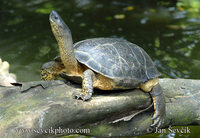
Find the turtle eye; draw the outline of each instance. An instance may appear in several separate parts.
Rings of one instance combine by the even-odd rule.
[[[58,16],[53,17],[57,20],[58,18]]]

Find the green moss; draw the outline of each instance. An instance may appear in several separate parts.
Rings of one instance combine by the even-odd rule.
[[[46,3],[43,5],[44,6],[36,10],[37,13],[48,14],[54,9],[52,4],[50,3]]]

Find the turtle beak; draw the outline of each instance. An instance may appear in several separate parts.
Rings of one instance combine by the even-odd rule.
[[[56,11],[52,10],[51,14],[50,12],[49,20],[52,22],[59,22],[57,21],[61,18],[60,17]]]

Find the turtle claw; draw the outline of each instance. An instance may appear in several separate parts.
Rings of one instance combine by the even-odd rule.
[[[78,99],[82,97],[83,95],[83,93],[81,92],[75,92],[72,94],[75,99]]]
[[[90,99],[91,97],[92,96],[88,93],[82,92],[75,92],[72,94],[74,98],[79,99],[83,99],[81,100],[86,101]]]
[[[161,124],[160,116],[158,117],[156,118],[158,119],[153,119],[154,123],[150,126],[153,127],[159,127],[161,126],[157,124]]]
[[[88,93],[86,93],[82,99],[84,101],[86,101],[90,99],[92,95],[91,95]]]

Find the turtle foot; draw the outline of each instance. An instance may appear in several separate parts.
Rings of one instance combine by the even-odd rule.
[[[72,94],[75,99],[83,99],[81,100],[86,101],[90,99],[92,95],[88,93],[84,92],[75,92]]]
[[[164,124],[165,118],[165,100],[164,96],[162,92],[162,90],[159,84],[155,86],[154,85],[153,92],[152,90],[151,95],[153,100],[154,108],[155,111],[154,112],[153,118],[152,116],[153,124],[151,126],[151,127],[155,127],[159,128]]]

